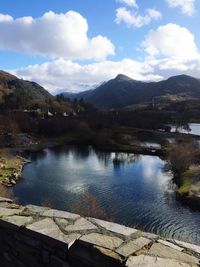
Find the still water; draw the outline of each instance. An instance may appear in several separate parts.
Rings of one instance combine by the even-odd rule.
[[[200,137],[200,124],[198,123],[190,123],[189,126],[189,131],[183,128],[179,128],[178,131],[178,132],[183,133],[190,134],[199,135]],[[174,126],[173,125],[171,131],[174,132],[176,131],[176,127]]]
[[[23,178],[14,188],[14,193],[21,204],[25,204],[30,203],[38,205],[42,203],[46,198],[51,199],[54,208],[72,211],[77,204],[84,203],[85,196],[89,194],[93,195],[100,206],[106,211],[111,213],[114,221],[128,225],[136,225],[143,230],[157,233],[172,238],[180,239],[184,241],[200,244],[200,213],[182,205],[175,197],[171,180],[172,175],[164,169],[166,163],[158,157],[152,156],[147,156],[122,153],[110,153],[98,152],[90,147],[67,146],[53,149],[47,149],[38,153],[33,153],[29,156],[32,162],[24,167]]]

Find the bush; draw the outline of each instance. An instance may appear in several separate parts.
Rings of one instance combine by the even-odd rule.
[[[168,155],[168,161],[172,170],[175,174],[180,175],[187,170],[188,170],[191,165],[197,163],[198,157],[200,153],[199,150],[199,144],[192,139],[188,139],[190,140],[179,140],[172,144],[171,144]]]

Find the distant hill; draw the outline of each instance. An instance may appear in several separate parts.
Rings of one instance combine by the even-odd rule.
[[[74,104],[72,101],[68,101],[61,96],[54,97],[50,93],[37,83],[31,81],[27,81],[20,79],[13,75],[3,71],[0,71],[0,111],[20,110],[39,110],[43,112],[51,111],[58,114],[64,112],[68,114],[72,114],[80,112],[84,112],[90,109],[90,105],[88,105],[82,101],[78,101]]]
[[[64,93],[63,94],[66,98],[75,99],[79,99],[83,98],[86,102],[90,103],[96,107],[101,109],[114,108],[120,108],[132,105],[146,102],[159,101],[159,99],[163,99],[171,101],[173,100],[180,99],[184,100],[200,98],[200,79],[197,79],[190,76],[184,75],[175,76],[163,81],[157,82],[143,82],[134,80],[122,74],[118,74],[116,78],[112,79],[93,90],[90,90],[76,94]]]
[[[0,71],[0,102],[2,102],[2,100],[5,95],[14,94],[17,92],[22,94],[26,94],[32,99],[43,99],[52,98],[52,95],[46,90],[35,82],[27,81],[20,79],[15,76],[3,71]]]

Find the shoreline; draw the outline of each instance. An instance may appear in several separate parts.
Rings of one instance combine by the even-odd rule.
[[[112,146],[101,146],[93,144],[89,142],[84,143],[74,139],[69,141],[54,138],[48,139],[43,140],[43,142],[36,145],[21,147],[9,148],[8,150],[13,154],[17,154],[18,159],[21,159],[21,163],[17,171],[17,175],[14,170],[13,173],[7,183],[2,183],[0,179],[0,183],[4,185],[10,187],[15,185],[16,183],[22,176],[23,169],[26,164],[30,163],[30,161],[24,158],[26,153],[36,153],[45,149],[71,145],[86,146],[92,146],[95,150],[107,152],[129,153],[147,155],[153,156],[157,156],[163,159],[165,159],[166,152],[164,148],[158,148],[138,146],[122,145],[117,144]],[[189,196],[187,192],[178,192],[181,187],[178,180],[174,178],[174,180],[178,187],[178,189],[174,191],[176,195],[177,200],[185,204],[194,209],[200,210],[200,198],[196,198],[195,196]]]
[[[30,161],[25,158],[18,155],[12,155],[12,156],[4,154],[3,156],[0,156],[1,165],[0,172],[0,184],[4,185],[2,186],[10,187],[16,184],[16,183],[22,176],[23,169],[26,164],[30,163]]]

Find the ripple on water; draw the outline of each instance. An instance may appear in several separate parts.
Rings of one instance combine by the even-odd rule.
[[[200,213],[189,209],[188,207],[182,205],[177,201],[173,192],[173,186],[169,183],[171,179],[171,173],[164,172],[163,168],[166,163],[159,158],[151,156],[139,156],[134,161],[130,161],[128,155],[122,157],[125,161],[117,166],[113,164],[113,153],[108,153],[96,152],[92,149],[83,149],[73,146],[53,149],[46,149],[44,153],[35,153],[32,156],[32,163],[26,166],[23,173],[24,179],[14,187],[14,193],[22,204],[30,203],[39,205],[46,198],[51,199],[55,208],[73,211],[73,208],[78,202],[83,204],[85,197],[88,192],[94,195],[101,206],[109,211],[111,210],[115,221],[121,223],[128,225],[136,225],[142,229],[169,237],[195,243],[200,244]]]

